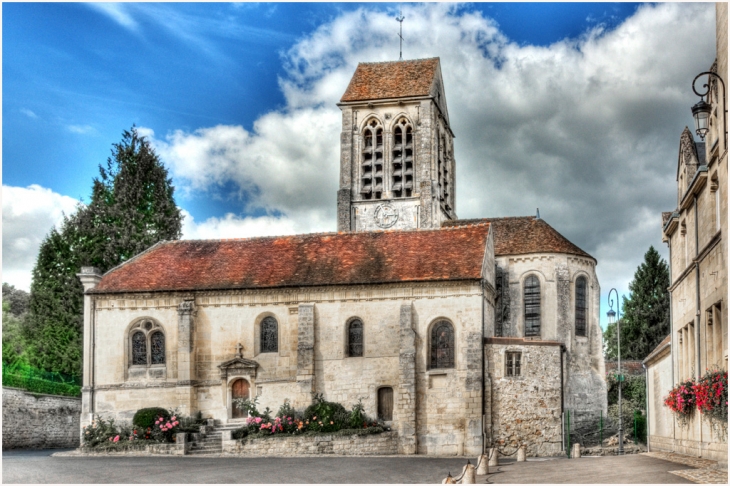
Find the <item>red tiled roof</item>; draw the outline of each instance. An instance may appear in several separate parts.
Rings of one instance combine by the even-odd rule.
[[[439,64],[439,58],[388,62],[359,63],[346,91],[342,97],[341,102],[372,100],[386,98],[398,98],[414,96],[429,96]]]
[[[511,217],[445,221],[441,226],[446,227],[454,227],[466,224],[473,224],[488,222],[493,226],[494,238],[495,256],[527,254],[532,253],[561,253],[572,254],[592,258],[593,257],[575,245],[559,233],[542,219],[537,219],[534,215],[524,217]]]
[[[644,374],[644,370],[642,365],[642,361],[638,360],[621,360],[621,366],[622,374],[633,376],[640,375]],[[606,373],[613,373],[617,372],[618,368],[617,361],[605,361],[605,369]]]
[[[160,243],[107,273],[92,292],[97,293],[231,289],[367,284],[378,283],[480,279],[489,230],[488,223],[448,229],[350,233],[317,234],[232,240],[184,240]]]

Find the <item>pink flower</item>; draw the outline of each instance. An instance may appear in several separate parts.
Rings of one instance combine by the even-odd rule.
[[[179,425],[179,423],[180,422],[176,421],[172,424],[175,426]]]
[[[114,439],[113,442],[115,442],[115,443],[119,441],[120,438],[118,434]]]
[[[166,427],[170,428],[171,426],[170,422],[168,422],[164,425],[166,425]]]
[[[173,421],[176,420],[176,416],[172,416],[171,418]]]
[[[164,425],[160,425],[160,429],[164,429]]]
[[[263,421],[262,420],[260,417],[256,417],[255,420],[256,423],[259,424]]]

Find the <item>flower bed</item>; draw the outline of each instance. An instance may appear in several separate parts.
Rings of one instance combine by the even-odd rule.
[[[383,424],[369,419],[364,413],[361,399],[348,411],[339,403],[326,401],[321,394],[314,394],[313,403],[303,412],[299,412],[293,409],[287,399],[280,408],[275,417],[271,417],[271,412],[268,408],[260,413],[257,408],[257,400],[241,399],[234,401],[234,405],[247,412],[249,416],[244,427],[233,431],[232,439],[253,439],[276,435],[306,435],[311,436],[320,435],[324,433],[348,435],[369,435],[383,432],[387,429]]]

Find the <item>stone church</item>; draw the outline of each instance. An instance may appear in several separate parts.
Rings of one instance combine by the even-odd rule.
[[[298,409],[308,406],[314,392],[350,407],[362,397],[366,413],[389,423],[398,436],[399,454],[480,454],[484,445],[496,442],[505,450],[524,443],[530,456],[558,455],[562,448],[561,412],[606,410],[606,392],[599,311],[600,286],[595,273],[596,261],[537,216],[458,220],[454,148],[439,58],[417,60],[359,64],[338,106],[342,112],[340,176],[337,198],[337,232],[276,237],[161,242],[105,274],[86,266],[79,275],[85,287],[83,426],[97,413],[127,421],[141,407],[160,406],[215,419],[223,424],[244,419],[231,402],[236,397],[258,397],[260,406],[277,410],[286,398]]]

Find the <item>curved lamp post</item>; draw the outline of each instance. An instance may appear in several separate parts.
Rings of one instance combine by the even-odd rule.
[[[692,83],[692,87],[695,94],[701,97],[699,102],[692,107],[692,112],[695,123],[696,132],[703,141],[709,129],[709,119],[712,109],[711,105],[704,100],[705,95],[709,100],[710,86],[709,79],[702,87],[707,89],[700,94],[694,86],[698,78],[704,75],[713,76],[719,80],[723,90],[722,103],[723,101],[723,126],[725,133],[725,142],[727,145],[727,112],[725,104],[725,83],[719,75],[711,71],[707,71],[699,74],[695,77]]]
[[[618,353],[618,394],[619,416],[619,427],[618,432],[619,438],[618,455],[624,455],[623,419],[622,416],[622,382],[623,378],[621,374],[620,334],[620,324],[619,301],[619,297],[616,289],[612,288],[609,292],[608,297],[610,310],[607,313],[608,320],[609,324],[617,323]],[[615,292],[617,308],[616,312],[613,311],[613,301],[610,297],[612,292]]]

